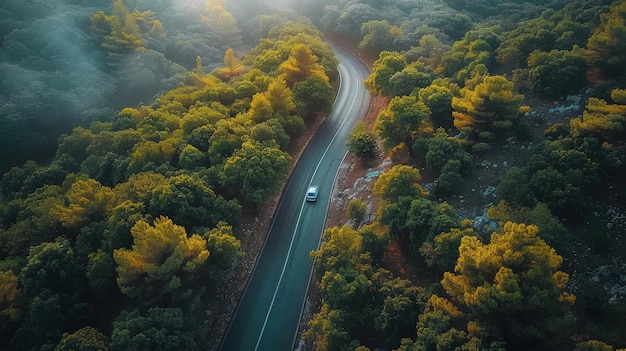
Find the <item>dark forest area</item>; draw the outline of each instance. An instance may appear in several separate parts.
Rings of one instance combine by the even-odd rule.
[[[626,348],[626,82],[626,1],[288,0],[274,2],[225,0],[157,0],[32,1],[6,0],[0,7],[0,229],[0,350],[215,350],[221,341],[208,337],[220,318],[213,308],[222,302],[217,291],[231,281],[251,238],[241,235],[240,222],[278,195],[296,159],[289,145],[332,109],[338,62],[325,40],[338,37],[374,60],[364,86],[385,105],[371,125],[361,124],[350,136],[348,149],[368,166],[384,160],[390,164],[374,181],[367,197],[351,199],[346,207],[346,225],[326,229],[320,249],[311,253],[315,261],[314,283],[321,298],[301,337],[306,350],[621,350]]]

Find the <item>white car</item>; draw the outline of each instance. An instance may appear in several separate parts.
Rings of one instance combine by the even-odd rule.
[[[319,191],[319,187],[313,185],[309,187],[306,194],[306,200],[310,202],[313,202],[317,200],[318,195]]]

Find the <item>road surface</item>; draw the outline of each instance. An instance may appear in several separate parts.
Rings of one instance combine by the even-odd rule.
[[[340,63],[338,68],[341,82],[332,112],[320,126],[302,155],[285,187],[263,249],[221,345],[221,351],[289,351],[293,350],[299,322],[303,308],[313,264],[310,252],[319,248],[332,189],[338,169],[347,151],[346,143],[355,124],[364,117],[369,107],[370,97],[362,82],[369,74],[368,68],[356,57],[341,47],[330,44]],[[319,185],[319,194],[317,202],[311,203],[305,201],[305,195],[309,185]]]

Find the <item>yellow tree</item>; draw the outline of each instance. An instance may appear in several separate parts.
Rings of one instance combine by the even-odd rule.
[[[329,80],[322,65],[318,63],[318,59],[307,45],[303,44],[295,44],[292,49],[288,59],[279,66],[279,72],[285,74],[285,78],[289,86],[293,86],[293,83],[303,81],[310,76],[317,76],[327,81]]]
[[[488,76],[472,90],[464,87],[461,91],[461,97],[453,97],[452,102],[454,122],[455,127],[459,130],[477,137],[482,140],[489,140],[494,138],[497,131],[508,130],[512,128],[519,118],[521,106],[524,96],[513,91],[513,85],[504,76]]]
[[[115,194],[111,188],[104,186],[94,179],[81,180],[79,179],[72,184],[66,195],[66,205],[57,205],[50,213],[60,220],[63,226],[71,228],[77,228],[90,221],[97,221],[106,218],[115,205]]]
[[[277,113],[284,117],[288,117],[294,110],[296,106],[294,102],[292,92],[287,85],[285,77],[281,75],[275,79],[269,84],[268,89],[265,94],[272,107],[274,113]]]
[[[122,0],[115,0],[112,5],[112,14],[109,16],[102,11],[95,13],[91,18],[92,30],[103,39],[102,46],[113,54],[121,54],[129,52],[133,50],[142,50],[142,33],[137,22],[136,14],[142,14],[138,12],[131,13]]]
[[[608,104],[605,100],[597,98],[590,97],[588,101],[586,109],[583,113],[582,117],[575,118],[570,121],[571,130],[573,138],[582,138],[588,136],[599,136],[602,140],[612,144],[623,139],[626,134],[626,104]],[[625,90],[614,89],[612,93],[612,100],[621,101]]]
[[[626,36],[623,35],[626,28],[626,3],[622,1],[616,2],[612,8],[610,13],[605,13],[600,15],[601,22],[588,40],[586,56],[592,66],[598,66],[605,69],[607,73],[621,74],[625,71],[624,66],[626,62]]]
[[[454,304],[468,315],[468,332],[475,336],[480,335],[489,340],[502,341],[519,349],[532,349],[539,343],[554,341],[562,334],[562,328],[573,322],[574,318],[570,309],[575,300],[575,296],[565,291],[565,286],[569,278],[567,274],[558,270],[564,259],[538,236],[537,226],[506,222],[501,233],[493,233],[489,244],[484,244],[475,236],[464,236],[459,247],[459,254],[454,273],[446,272],[441,283]]]
[[[216,69],[215,73],[217,77],[226,82],[233,78],[233,77],[241,75],[244,71],[244,67],[240,60],[236,58],[233,50],[230,48],[226,50],[224,57],[224,62],[225,66]]]
[[[206,240],[197,234],[188,236],[184,228],[173,223],[171,219],[162,216],[154,220],[154,227],[142,220],[137,222],[132,228],[131,232],[134,242],[131,249],[118,249],[114,251],[113,255],[116,262],[118,275],[117,282],[122,292],[127,296],[139,298],[144,301],[151,302],[157,301],[166,295],[172,294],[174,299],[183,295],[190,287],[184,285],[194,279],[194,274],[206,261],[209,256]]]
[[[253,96],[248,113],[249,118],[256,124],[258,124],[268,120],[273,117],[273,109],[271,104],[267,97],[267,95],[263,93],[258,93]]]

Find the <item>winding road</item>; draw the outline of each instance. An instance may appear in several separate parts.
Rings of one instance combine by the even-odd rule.
[[[319,248],[333,185],[340,165],[347,152],[346,141],[355,124],[364,117],[370,104],[370,96],[362,83],[369,73],[368,68],[355,56],[341,47],[329,43],[340,63],[338,67],[341,81],[333,111],[320,126],[302,155],[285,187],[266,241],[221,345],[221,351],[289,351],[293,349],[312,271],[313,262],[310,252]],[[318,185],[320,190],[317,202],[310,203],[305,201],[305,194],[309,184]]]

